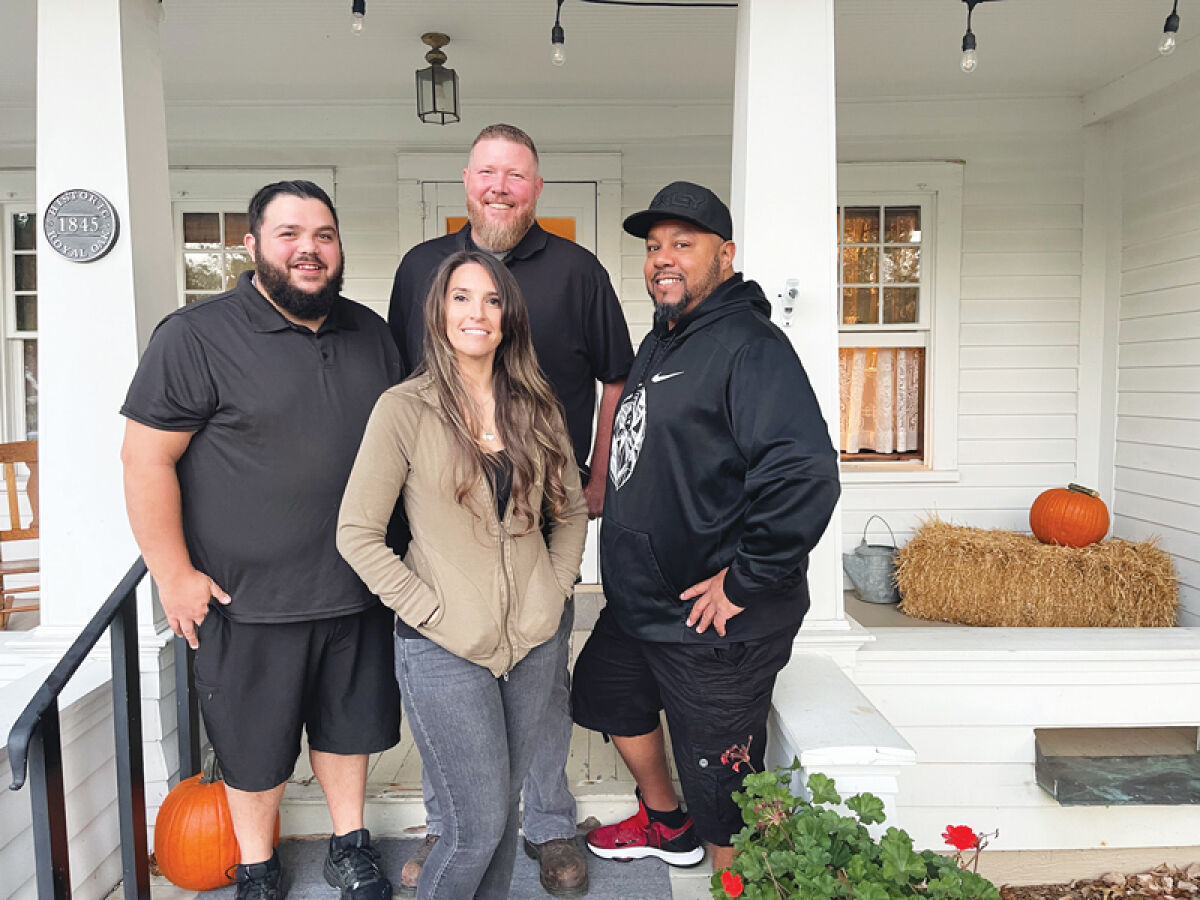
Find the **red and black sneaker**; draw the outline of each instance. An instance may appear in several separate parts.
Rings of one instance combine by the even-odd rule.
[[[599,857],[621,861],[651,857],[658,858],[673,866],[684,867],[697,865],[704,860],[704,850],[696,835],[692,820],[689,816],[681,828],[671,829],[660,822],[650,820],[639,794],[637,813],[618,823],[594,829],[586,835],[588,850]]]

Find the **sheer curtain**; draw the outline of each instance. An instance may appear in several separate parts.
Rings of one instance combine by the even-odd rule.
[[[842,451],[848,453],[871,451],[879,453],[905,453],[919,451],[920,389],[923,350],[919,348],[844,348],[839,351],[840,379],[840,430]]]

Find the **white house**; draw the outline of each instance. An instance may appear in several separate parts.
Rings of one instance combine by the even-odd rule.
[[[0,264],[4,441],[37,434],[42,462],[42,625],[0,642],[0,733],[137,553],[125,523],[117,452],[123,422],[116,412],[151,327],[181,301],[217,289],[240,264],[238,218],[255,188],[278,177],[307,176],[329,187],[339,209],[347,258],[346,294],[384,310],[398,258],[462,208],[454,187],[469,141],[483,124],[508,120],[537,140],[548,185],[541,213],[571,218],[611,272],[636,342],[649,326],[638,241],[621,233],[620,220],[677,177],[708,184],[731,201],[741,269],[763,284],[814,382],[835,437],[857,454],[843,462],[844,501],[811,566],[814,606],[779,696],[777,751],[882,793],[919,845],[936,847],[947,823],[1000,831],[1002,852],[1132,850],[1150,865],[1168,853],[1200,859],[1200,816],[1187,806],[1062,807],[1034,782],[1035,728],[1200,726],[1200,153],[1200,6],[1181,2],[1178,48],[1166,57],[1157,48],[1172,0],[1011,0],[977,6],[978,70],[959,69],[967,7],[958,0],[746,0],[668,8],[565,2],[566,65],[551,65],[552,0],[369,0],[362,33],[352,32],[350,0],[37,0],[0,9]],[[1023,530],[1035,495],[1070,480],[1095,486],[1112,509],[1114,536],[1161,539],[1180,576],[1179,627],[1146,631],[865,627],[845,612],[839,556],[878,512],[903,542],[929,512],[962,524]],[[66,712],[75,878],[81,896],[101,896],[119,874],[104,709],[107,675],[87,669]],[[145,597],[141,640],[150,808],[156,808],[177,772],[168,637]],[[47,204],[66,189],[99,191],[122,220],[114,250],[84,265],[57,255],[41,232]],[[917,387],[896,400],[908,416],[890,436],[839,433],[839,403],[866,403],[854,362],[867,356],[903,369]],[[441,128],[417,120],[413,70],[425,67],[421,33],[449,33],[446,52],[461,81],[462,122]],[[0,797],[0,894],[31,895],[28,866],[27,797]]]

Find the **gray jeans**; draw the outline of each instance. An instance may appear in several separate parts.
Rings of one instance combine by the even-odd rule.
[[[525,837],[533,843],[541,844],[554,839],[573,838],[576,833],[576,800],[569,788],[565,771],[573,727],[570,708],[569,637],[574,621],[574,597],[569,597],[566,603],[559,630],[546,646],[553,644],[557,650],[555,680],[544,720],[538,730],[535,753],[523,786],[524,805],[522,825]],[[443,817],[427,771],[423,771],[422,788],[426,812],[427,833],[437,835],[443,834]]]
[[[556,678],[561,653],[559,633],[532,651],[504,678],[496,678],[488,670],[455,656],[428,639],[396,639],[396,667],[405,713],[442,814],[441,835],[424,866],[417,892],[418,900],[500,900],[508,897],[515,857],[520,786],[528,770],[538,739],[538,734]]]

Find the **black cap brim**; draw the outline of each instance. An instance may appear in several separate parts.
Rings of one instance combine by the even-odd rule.
[[[650,230],[659,222],[669,220],[687,222],[705,232],[714,234],[726,241],[732,240],[732,235],[723,235],[713,230],[707,225],[693,218],[674,212],[669,212],[658,210],[645,210],[628,216],[623,223],[624,230],[631,235],[645,240]]]

